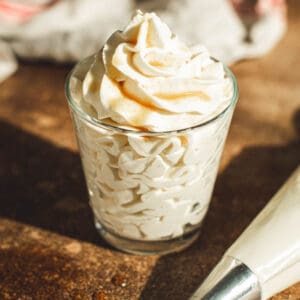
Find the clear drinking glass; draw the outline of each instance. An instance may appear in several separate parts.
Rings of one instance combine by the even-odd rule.
[[[199,235],[202,222],[208,209],[225,140],[238,96],[238,89],[236,79],[230,70],[226,69],[226,75],[231,79],[234,91],[229,105],[219,114],[209,121],[187,129],[158,133],[128,130],[106,124],[88,114],[84,110],[80,90],[80,82],[84,73],[89,66],[92,59],[88,58],[77,65],[68,77],[66,84],[66,93],[78,143],[89,194],[90,204],[94,214],[95,226],[102,237],[110,244],[123,251],[140,254],[164,254],[181,250],[190,245]]]

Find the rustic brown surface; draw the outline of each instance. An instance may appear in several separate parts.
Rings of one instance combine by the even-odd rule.
[[[142,257],[125,254],[112,249],[99,238],[93,226],[91,213],[88,206],[87,195],[68,111],[63,91],[64,78],[70,68],[42,64],[22,64],[17,73],[0,87],[0,134],[1,138],[0,159],[0,299],[103,299],[185,300],[206,276],[225,250],[250,222],[300,162],[300,44],[299,40],[300,20],[300,1],[290,1],[289,31],[285,38],[273,52],[261,59],[239,63],[232,68],[238,79],[241,91],[239,102],[225,149],[210,211],[206,220],[201,238],[191,247],[182,253],[161,257]],[[278,300],[289,299],[300,299],[300,282],[272,299]]]

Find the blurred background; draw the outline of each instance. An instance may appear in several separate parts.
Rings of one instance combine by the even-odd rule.
[[[4,80],[17,69],[16,56],[26,59],[48,59],[63,62],[69,62],[76,61],[94,53],[101,47],[112,32],[125,26],[136,9],[157,12],[178,36],[190,45],[201,43],[207,46],[213,55],[228,64],[232,63],[243,58],[255,57],[265,54],[275,45],[285,32],[286,5],[285,0],[212,0],[208,1],[180,0],[100,0],[0,0],[0,80]]]

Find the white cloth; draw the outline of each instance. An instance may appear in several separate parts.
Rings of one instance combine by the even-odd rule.
[[[156,11],[178,36],[190,45],[200,43],[206,46],[213,55],[227,64],[231,64],[239,59],[263,55],[275,45],[285,32],[285,25],[284,18],[276,12],[270,13],[255,24],[252,31],[252,43],[244,43],[245,30],[241,22],[228,1],[220,0],[201,1],[187,0],[145,0],[141,2],[132,0],[65,0],[59,1],[48,9],[36,15],[23,25],[16,25],[0,22],[0,81],[11,75],[17,68],[16,60],[14,55],[24,58],[49,59],[59,61],[77,61],[97,51],[112,32],[126,25],[134,10],[138,8]]]

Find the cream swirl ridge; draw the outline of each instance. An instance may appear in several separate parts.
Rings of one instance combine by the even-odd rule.
[[[122,126],[128,126],[139,129],[154,131],[165,131],[181,129],[198,124],[211,118],[223,110],[229,103],[232,92],[232,83],[225,75],[223,64],[212,59],[209,53],[203,46],[186,47],[154,13],[142,13],[138,11],[129,24],[122,32],[118,31],[113,34],[101,50],[95,57],[95,61],[86,75],[83,84],[83,92],[84,100],[96,110],[97,117],[101,120],[112,121]]]

